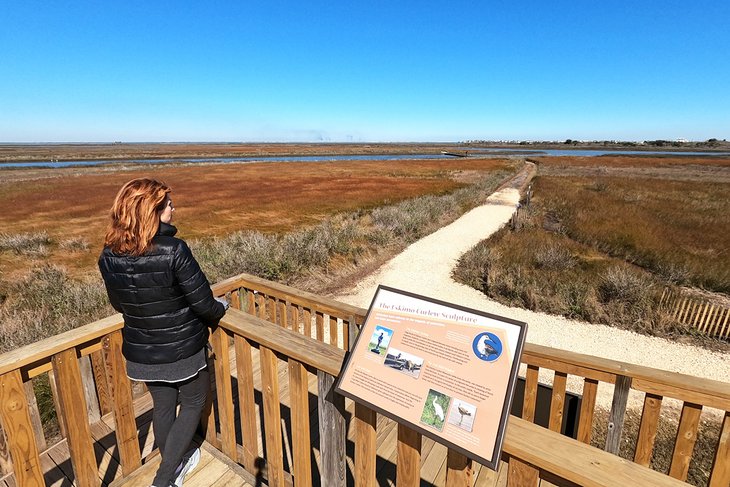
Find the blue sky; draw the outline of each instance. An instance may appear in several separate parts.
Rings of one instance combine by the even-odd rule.
[[[548,1],[366,1],[201,1],[45,2],[8,0],[0,13],[0,142],[117,141],[457,141],[473,139],[685,139],[730,138],[730,1]]]

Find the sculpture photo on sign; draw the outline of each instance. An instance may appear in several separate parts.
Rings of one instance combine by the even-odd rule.
[[[401,351],[392,347],[388,350],[384,364],[407,375],[417,379],[424,362],[423,358],[407,353]]]
[[[376,326],[369,345],[369,350],[373,353],[383,355],[387,349],[393,334],[393,331],[387,328],[380,326]]]
[[[336,387],[337,392],[492,469],[497,469],[526,333],[526,323],[384,286],[379,286],[357,337],[339,375]]]

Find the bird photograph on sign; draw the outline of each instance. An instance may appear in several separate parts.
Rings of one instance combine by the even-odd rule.
[[[466,431],[471,432],[473,427],[477,407],[460,399],[454,398],[452,407],[449,413],[448,419],[448,423],[458,427]]]
[[[446,419],[446,413],[448,410],[451,399],[451,397],[447,395],[429,388],[429,390],[422,413],[420,421],[424,424],[440,431],[442,430]]]

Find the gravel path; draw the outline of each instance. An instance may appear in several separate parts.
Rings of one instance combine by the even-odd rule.
[[[451,271],[461,255],[505,225],[515,211],[519,198],[518,190],[509,188],[498,191],[489,197],[485,205],[475,208],[451,224],[416,242],[356,285],[353,289],[343,291],[333,298],[350,304],[367,308],[379,283],[385,285],[522,321],[528,323],[527,342],[556,348],[726,382],[730,379],[730,354],[715,352],[698,347],[647,336],[598,324],[593,324],[518,308],[511,308],[491,300],[479,291],[451,280]],[[599,388],[599,403],[610,406],[612,386],[603,384]],[[583,381],[572,378],[569,382],[569,389],[580,393]],[[631,405],[641,404],[642,395],[632,394]],[[540,382],[552,382],[551,374],[541,375]]]

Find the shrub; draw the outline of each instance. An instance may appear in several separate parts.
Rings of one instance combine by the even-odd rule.
[[[30,255],[47,255],[47,247],[51,242],[49,235],[44,231],[40,232],[13,234],[0,233],[0,251],[7,250],[13,251],[17,254]]]
[[[564,270],[569,269],[575,266],[577,261],[574,255],[567,248],[557,245],[544,245],[535,250],[533,259],[535,267],[544,269],[555,270]]]
[[[607,303],[613,301],[620,301],[627,304],[637,304],[646,299],[648,294],[653,290],[653,282],[643,275],[638,272],[631,270],[627,265],[614,265],[608,269],[600,276],[597,289],[602,302]]]
[[[60,242],[59,247],[64,250],[73,251],[88,251],[90,246],[88,242],[85,238],[81,237],[73,237],[68,239],[67,239]]]

